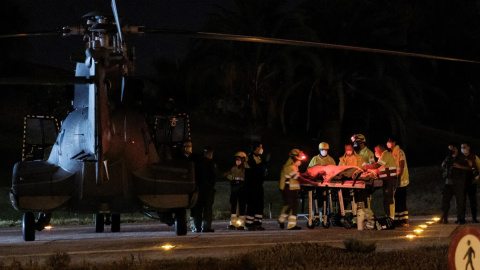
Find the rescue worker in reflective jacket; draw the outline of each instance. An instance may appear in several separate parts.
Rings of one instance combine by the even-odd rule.
[[[261,142],[253,142],[253,152],[250,153],[247,158],[246,182],[247,192],[247,213],[245,225],[248,230],[265,230],[262,225],[264,206],[264,194],[263,183],[267,173],[266,160],[262,160],[262,155],[264,150]]]
[[[298,195],[301,183],[311,183],[313,182],[303,177],[299,172],[299,167],[302,161],[306,159],[306,155],[298,149],[292,149],[289,155],[289,158],[282,168],[280,178],[280,185],[279,187],[281,191],[284,203],[282,211],[278,220],[279,227],[284,229],[284,224],[288,216],[288,221],[287,230],[300,230],[300,227],[296,226],[296,222],[298,207]]]
[[[314,156],[311,160],[308,166],[308,168],[315,166],[319,166],[336,165],[336,163],[332,157],[328,155],[329,148],[329,144],[325,142],[321,142],[319,145],[319,155]]]
[[[363,158],[363,162],[362,167],[369,164],[373,164],[375,163],[374,154],[366,145],[366,139],[364,135],[362,134],[354,134],[351,138],[351,140],[353,144],[354,150]]]
[[[397,167],[397,174],[398,180],[397,187],[395,193],[395,222],[396,226],[409,227],[409,220],[407,204],[407,187],[409,183],[409,176],[407,163],[405,154],[403,150],[401,149],[397,143],[398,139],[394,136],[390,136],[388,140],[387,145],[395,159]]]
[[[389,152],[387,150],[386,145],[380,144],[375,147],[375,156],[379,160],[375,163],[370,165],[366,165],[362,168],[365,170],[373,170],[378,169],[378,177],[383,180],[383,184],[382,189],[383,189],[384,205],[385,216],[394,219],[395,215],[395,202],[394,198],[397,181],[397,173],[396,162],[394,156]]]
[[[349,143],[345,144],[345,154],[338,160],[340,160],[338,166],[355,166],[359,168],[362,168],[363,160],[362,156],[361,156],[354,151],[352,143]]]
[[[227,229],[234,230],[244,230],[245,222],[246,197],[245,178],[246,160],[247,156],[245,152],[238,152],[234,154],[235,160],[235,165],[231,168],[230,172],[226,173],[226,177],[231,181],[231,191],[230,195],[231,213],[230,223]],[[238,209],[238,216],[237,213],[237,207]]]

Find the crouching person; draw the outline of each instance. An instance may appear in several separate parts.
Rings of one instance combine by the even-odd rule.
[[[313,182],[305,178],[300,174],[298,169],[302,162],[306,157],[303,152],[297,149],[292,149],[289,155],[289,158],[281,170],[280,183],[280,189],[282,193],[284,204],[282,211],[278,220],[279,227],[284,229],[284,224],[288,216],[288,221],[287,230],[300,230],[300,227],[296,226],[296,222],[298,209],[298,195],[301,183],[311,183]]]

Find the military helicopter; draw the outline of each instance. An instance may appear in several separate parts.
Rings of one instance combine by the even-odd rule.
[[[455,61],[479,63],[475,61],[420,54],[314,42],[217,33],[176,30],[155,29],[142,26],[122,26],[118,16],[115,0],[111,0],[112,14],[92,12],[83,16],[84,24],[74,27],[65,27],[53,32],[17,34],[0,36],[2,38],[43,35],[83,36],[85,43],[85,56],[77,62],[75,77],[52,83],[75,84],[73,108],[58,131],[54,119],[33,117],[27,118],[26,137],[32,136],[32,142],[25,145],[42,151],[51,144],[50,156],[45,160],[24,156],[24,160],[14,165],[10,200],[15,209],[23,212],[23,240],[34,241],[36,231],[42,231],[50,221],[52,212],[59,210],[83,213],[93,213],[95,217],[95,232],[103,232],[106,224],[110,224],[112,233],[120,231],[120,214],[139,211],[153,218],[156,213],[159,219],[175,226],[176,235],[187,234],[186,210],[196,203],[196,194],[193,163],[188,160],[171,159],[168,155],[161,155],[189,140],[188,116],[182,114],[156,118],[149,122],[145,117],[131,107],[127,98],[129,89],[125,86],[133,67],[134,56],[129,52],[123,39],[123,35],[154,34],[171,34],[194,38],[263,43],[358,51]],[[170,140],[157,140],[165,133]],[[157,147],[160,143],[163,148],[163,152]],[[36,220],[33,212],[39,212]],[[40,84],[49,82],[36,81]]]

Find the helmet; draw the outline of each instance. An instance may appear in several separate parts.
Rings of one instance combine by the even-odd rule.
[[[242,157],[246,158],[247,156],[245,152],[239,151],[240,152],[236,152],[234,156],[237,157]]]
[[[239,151],[240,152],[236,152],[234,156],[235,157],[239,157],[244,161],[246,160],[247,156],[245,152]]]
[[[364,135],[362,134],[355,134],[351,137],[351,141],[353,142],[357,142],[366,143],[366,139]]]
[[[319,145],[319,149],[321,149],[328,150],[329,148],[329,144],[326,142],[321,142]]]
[[[293,149],[289,154],[289,155],[292,159],[299,160],[304,160],[306,159],[306,155],[301,151],[298,149]]]

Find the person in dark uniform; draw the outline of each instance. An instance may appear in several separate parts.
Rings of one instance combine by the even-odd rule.
[[[450,207],[450,201],[454,195],[455,196],[457,216],[456,224],[465,224],[465,204],[466,200],[465,195],[465,188],[467,175],[471,168],[468,163],[465,156],[459,152],[457,147],[454,143],[448,145],[449,153],[442,164],[442,167],[445,171],[444,175],[445,179],[445,185],[442,194],[442,214],[441,223],[448,223],[448,214]]]
[[[213,159],[214,153],[214,149],[211,147],[205,147],[203,156],[195,164],[195,178],[199,193],[198,201],[192,209],[191,214],[193,218],[193,226],[192,231],[197,232],[215,232],[211,227],[212,221],[215,189],[215,185],[217,174],[217,166]]]
[[[248,166],[246,170],[246,179],[245,177],[247,193],[247,213],[245,225],[247,230],[265,230],[262,226],[264,203],[264,194],[263,183],[267,172],[266,161],[262,160],[263,146],[261,142],[255,142],[253,145],[253,151],[248,155],[247,162]]]
[[[465,191],[470,204],[471,213],[472,217],[472,223],[478,223],[477,216],[477,206],[478,178],[477,176],[479,171],[480,165],[480,158],[471,151],[471,147],[469,143],[463,142],[461,145],[461,153],[465,155],[470,167],[471,167],[471,171],[467,172],[466,187]]]

